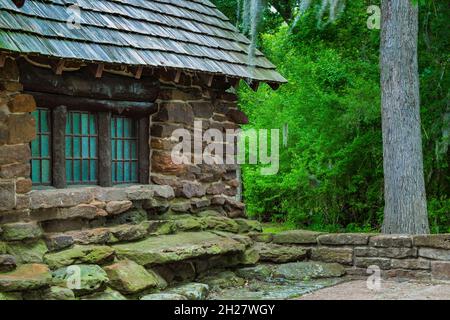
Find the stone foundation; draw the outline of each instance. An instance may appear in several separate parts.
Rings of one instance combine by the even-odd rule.
[[[255,234],[251,237],[257,241],[260,252],[260,261],[274,263],[294,261],[298,261],[301,256],[314,261],[343,264],[346,268],[347,274],[367,277],[374,272],[368,272],[369,267],[372,270],[377,267],[381,270],[381,275],[386,278],[402,278],[423,280],[450,281],[450,235],[420,235],[416,236],[400,235],[352,234],[328,234],[305,231],[288,231],[273,235],[265,234]]]

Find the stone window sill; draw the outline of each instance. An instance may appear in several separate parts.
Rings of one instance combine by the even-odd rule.
[[[63,189],[48,188],[36,189],[30,192],[30,196],[31,200],[30,209],[35,210],[57,208],[67,208],[90,204],[96,201],[100,202],[123,201],[136,201],[149,200],[155,198],[171,199],[174,198],[174,190],[170,186],[152,185],[119,185],[114,187],[84,186],[73,186]]]

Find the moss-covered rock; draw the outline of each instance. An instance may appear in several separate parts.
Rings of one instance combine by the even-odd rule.
[[[245,279],[237,276],[234,272],[230,271],[224,271],[217,274],[207,276],[200,279],[201,282],[206,284],[213,290],[230,288],[231,287],[237,287],[245,285]]]
[[[323,233],[304,230],[291,230],[285,231],[273,235],[273,243],[280,244],[317,244],[317,239]]]
[[[38,238],[42,236],[42,229],[35,223],[25,223],[19,222],[21,223],[15,223],[2,225],[3,231],[1,235],[2,239],[6,241],[17,241],[33,239]]]
[[[205,227],[205,228],[210,229],[235,233],[238,233],[240,228],[237,222],[232,219],[222,216],[206,216],[201,218],[201,222],[202,220]]]
[[[8,243],[7,249],[8,253],[16,258],[18,263],[22,264],[33,263],[42,263],[44,256],[48,251],[46,244],[42,239],[38,241],[28,242],[12,242]]]
[[[22,291],[33,290],[48,286],[51,282],[52,277],[47,265],[39,264],[27,264],[19,266],[16,270],[8,273],[0,274],[0,292]]]
[[[0,273],[4,272],[8,272],[12,271],[16,268],[17,262],[15,257],[10,255],[1,255],[0,253]]]
[[[176,287],[169,290],[169,293],[173,293],[178,294],[182,296],[184,296],[189,300],[204,300],[207,298],[209,291],[209,286],[205,284],[199,283],[190,283],[182,285]]]
[[[55,300],[59,301],[68,300],[75,300],[75,296],[73,291],[67,288],[52,286],[52,287],[41,290],[34,291],[30,291],[23,294],[23,300]]]
[[[179,294],[171,293],[154,293],[156,294],[151,294],[143,296],[140,300],[151,300],[164,301],[168,300],[170,301],[183,300],[187,300],[187,298],[186,297]]]
[[[134,261],[141,265],[149,265],[169,263],[206,256],[220,255],[230,253],[240,253],[245,251],[246,247],[245,245],[229,236],[223,235],[219,235],[209,232],[190,232],[186,233],[181,233],[173,235],[167,235],[156,237],[151,237],[142,241],[131,243],[112,246],[120,259],[129,259]]]
[[[149,233],[154,236],[172,234],[176,232],[176,226],[173,220],[154,220],[152,221],[147,221],[142,224],[146,226]]]
[[[70,266],[61,268],[53,272],[53,284],[60,287],[64,287],[73,290],[76,295],[85,295],[90,293],[104,290],[109,280],[105,271],[100,266],[94,265],[72,265]]]
[[[5,242],[1,242],[0,240],[0,254],[7,254],[7,244]]]
[[[250,280],[255,279],[263,281],[265,281],[271,278],[273,271],[273,267],[268,265],[258,265],[254,267],[251,267],[243,268],[236,270],[236,274],[242,278]]]
[[[255,220],[244,219],[242,218],[237,218],[239,219],[234,219],[239,226],[239,233],[258,232],[262,232],[262,226],[260,222]]]
[[[167,285],[166,281],[153,270],[148,270],[134,262],[129,260],[124,260],[109,266],[103,268],[107,274],[110,281],[110,286],[119,291],[126,294],[131,294],[139,292],[149,288],[155,288],[164,289]]]
[[[0,292],[0,301],[8,301],[23,300],[22,295],[21,293],[15,292]]]
[[[55,269],[75,264],[102,264],[112,260],[114,256],[114,251],[111,247],[105,246],[83,246],[77,245],[70,249],[54,253],[49,253],[44,256],[44,262],[50,266],[50,268]]]
[[[205,224],[203,220],[201,219],[190,216],[184,216],[179,218],[175,218],[174,222],[176,230],[181,232],[188,231],[198,231],[204,229],[205,229]]]
[[[302,261],[306,259],[308,255],[308,249],[302,248],[296,246],[280,245],[269,243],[257,243],[255,247],[259,251],[261,261],[277,263],[285,263],[289,262]]]
[[[102,292],[98,292],[87,296],[82,297],[81,300],[99,300],[112,301],[116,301],[127,300],[127,298],[120,293],[110,288],[107,288],[106,290]]]

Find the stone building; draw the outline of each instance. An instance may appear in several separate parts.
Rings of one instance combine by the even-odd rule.
[[[249,40],[239,32],[221,12],[207,0],[161,0],[79,1],[75,4],[60,0],[44,1],[32,0],[22,1],[0,0],[0,272],[30,268],[36,276],[58,268],[80,263],[99,264],[114,255],[110,245],[146,239],[150,236],[202,230],[247,231],[258,226],[244,220],[244,205],[236,198],[238,183],[235,164],[175,164],[171,157],[172,148],[179,142],[171,137],[175,129],[186,129],[194,135],[194,121],[201,123],[203,130],[213,128],[225,132],[247,122],[247,118],[238,108],[235,88],[242,79],[255,89],[262,81],[275,89],[285,80],[259,50],[249,66]],[[176,235],[165,239],[148,248],[170,251],[170,247],[186,241],[188,254],[181,249],[176,254],[160,257],[165,263],[232,252],[242,254],[247,246],[232,237],[198,231],[198,236]],[[3,283],[0,275],[0,291],[18,291],[38,288],[42,284],[38,281],[25,286]],[[148,256],[138,263],[145,266],[163,263]],[[125,248],[122,256],[114,254],[119,260],[128,256]],[[65,256],[55,260],[54,254]]]

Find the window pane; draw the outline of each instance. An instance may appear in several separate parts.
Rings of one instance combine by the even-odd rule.
[[[138,164],[137,159],[138,155],[137,144],[138,146],[137,125],[137,121],[131,118],[119,117],[113,117],[111,122],[112,144],[112,161],[113,159],[112,172],[113,182],[117,184],[120,183],[134,183],[138,182]]]
[[[73,128],[68,134],[66,130],[66,147],[69,146],[74,150],[66,153],[66,168],[67,184],[84,184],[95,183],[97,180],[97,169],[96,165],[98,151],[97,150],[98,145],[97,140],[98,138],[96,124],[97,126],[96,115],[88,112],[73,111],[69,113],[67,125]]]
[[[51,126],[50,119],[50,110],[40,108],[33,112],[32,114],[35,119],[36,131],[36,138],[31,143],[31,177],[34,185],[47,185],[51,184],[51,134],[50,130]]]

